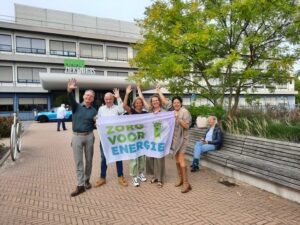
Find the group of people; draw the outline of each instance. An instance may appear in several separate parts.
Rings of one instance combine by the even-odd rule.
[[[175,128],[171,148],[175,155],[177,171],[178,171],[178,182],[174,185],[177,187],[182,186],[181,192],[185,193],[191,190],[191,186],[188,180],[187,166],[185,160],[185,154],[189,141],[189,133],[188,131],[192,121],[191,115],[187,109],[183,107],[181,97],[177,96],[172,98],[171,105],[157,86],[157,94],[152,95],[149,104],[145,99],[139,86],[137,86],[138,97],[135,98],[131,107],[128,103],[129,99],[129,95],[132,91],[130,84],[126,89],[126,93],[123,103],[118,89],[114,89],[113,93],[107,92],[104,97],[105,104],[99,108],[98,112],[92,105],[94,100],[95,94],[93,90],[86,90],[83,96],[83,103],[76,103],[73,92],[77,87],[75,79],[70,79],[67,86],[68,96],[73,115],[73,133],[71,145],[73,150],[77,179],[77,187],[71,194],[72,197],[79,195],[92,187],[90,179],[92,168],[92,162],[94,150],[94,142],[95,138],[93,132],[94,126],[96,119],[100,119],[107,116],[115,116],[123,114],[131,114],[152,113],[156,114],[164,111],[173,110],[175,115]],[[132,185],[138,187],[141,182],[145,182],[147,179],[143,172],[153,177],[149,180],[152,184],[156,184],[159,188],[163,187],[165,176],[165,157],[159,158],[141,156],[129,161],[129,172],[132,179]],[[203,140],[197,143],[195,147],[194,159],[191,168],[192,172],[199,170],[200,153],[218,149],[222,143],[222,133],[217,125],[217,121],[215,117],[209,117],[208,122],[211,127],[206,134]],[[101,159],[100,166],[101,170],[99,178],[96,181],[94,187],[99,187],[106,184],[106,179],[107,165],[106,160],[101,143],[100,144]],[[118,182],[121,186],[128,186],[128,183],[124,177],[123,172],[123,164],[121,160],[116,162]],[[85,167],[84,164],[83,155],[85,155]],[[216,141],[220,136],[220,140]],[[117,104],[114,103],[116,99]]]

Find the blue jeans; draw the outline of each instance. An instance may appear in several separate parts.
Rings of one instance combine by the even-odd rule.
[[[101,143],[100,143],[101,159],[101,163],[100,168],[101,166],[101,172],[100,177],[102,178],[106,178],[107,167],[106,160],[103,150]],[[117,161],[116,164],[117,172],[117,176],[119,177],[123,176],[123,166],[122,161]]]
[[[196,142],[194,149],[194,157],[192,158],[197,159],[200,161],[201,155],[201,154],[205,152],[212,151],[216,150],[216,147],[212,144],[205,144],[201,141],[197,141],[199,142]]]

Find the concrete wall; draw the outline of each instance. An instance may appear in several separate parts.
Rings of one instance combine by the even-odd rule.
[[[123,21],[104,18],[95,17],[79,14],[55,10],[45,9],[23,5],[15,4],[15,19],[17,23],[35,26],[39,26],[53,28],[76,31],[82,32],[95,33],[117,36],[123,37],[140,38],[139,29],[134,23]]]

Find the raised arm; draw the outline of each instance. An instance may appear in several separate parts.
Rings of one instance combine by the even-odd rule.
[[[168,105],[168,100],[163,94],[161,90],[161,89],[160,85],[157,85],[156,88],[156,90],[161,100],[163,106],[164,105]]]
[[[130,115],[131,113],[131,109],[129,105],[128,106],[128,101],[129,95],[132,91],[131,85],[128,85],[126,89],[126,92],[123,104],[124,111],[125,109]]]
[[[144,106],[147,111],[149,111],[150,107],[146,100],[145,99],[143,95],[139,85],[137,85],[138,96],[142,99],[143,103]]]
[[[118,88],[114,88],[113,90],[114,96],[117,100],[118,109],[118,113],[120,114],[124,113],[123,105],[122,100],[119,93],[119,89]]]
[[[72,112],[75,112],[76,107],[77,109],[77,104],[78,104],[75,99],[73,92],[77,87],[77,82],[75,78],[71,78],[71,80],[70,78],[67,84],[67,89],[69,102],[71,106],[72,110]]]

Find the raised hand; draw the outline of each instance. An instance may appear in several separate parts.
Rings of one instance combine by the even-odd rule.
[[[68,91],[70,92],[76,89],[77,87],[77,82],[75,78],[70,78],[72,79],[69,79],[67,86]]]
[[[126,89],[126,95],[129,95],[132,91],[131,85],[128,85]]]
[[[157,93],[160,93],[161,92],[161,88],[159,84],[157,86],[156,84],[156,89]]]
[[[114,88],[113,90],[114,96],[116,99],[119,98],[120,98],[119,89],[118,88]]]

